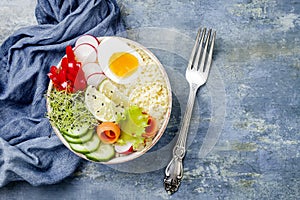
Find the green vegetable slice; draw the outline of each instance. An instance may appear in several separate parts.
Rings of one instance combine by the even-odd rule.
[[[102,81],[99,86],[99,91],[102,93],[111,100],[117,105],[123,107],[127,107],[128,105],[128,97],[126,97],[112,82],[108,79],[106,79]]]
[[[145,128],[148,124],[148,115],[142,112],[142,109],[137,106],[133,105],[134,106],[130,106],[125,112],[125,117],[124,119],[119,121],[120,129],[124,132],[133,136],[134,137],[138,137],[142,136],[143,133],[145,133]]]
[[[80,137],[78,138],[68,136],[70,135],[63,134],[63,137],[70,143],[78,144],[87,142],[94,136],[92,135],[96,132],[92,129],[89,129],[87,132],[87,133]]]
[[[88,124],[84,124],[79,127],[71,128],[66,131],[62,131],[63,134],[74,138],[78,138],[83,136],[87,133],[89,129],[89,125]]]
[[[88,111],[84,102],[84,91],[79,91],[75,93],[69,93],[65,91],[60,91],[53,89],[48,96],[50,107],[49,113],[48,111],[47,116],[52,124],[57,127],[60,131],[65,133],[69,135],[70,130],[75,129],[79,127],[84,127],[85,129],[87,124],[91,128],[98,124],[98,122],[90,112]],[[77,133],[72,134],[73,136],[80,137],[82,132],[82,130]]]
[[[87,143],[77,144],[69,143],[70,147],[75,151],[79,153],[83,153],[86,154],[91,152],[96,151],[100,144],[100,140],[97,134],[93,134],[93,136],[90,141],[86,142]]]
[[[121,145],[125,145],[127,142],[128,144],[128,142],[133,144],[133,150],[136,151],[143,149],[145,145],[145,138],[141,136],[140,137],[136,136],[138,137],[133,137],[132,135],[122,132],[120,138],[117,140],[117,144]]]
[[[86,154],[86,157],[91,160],[98,162],[104,162],[109,160],[114,157],[115,153],[114,147],[112,145],[108,144],[101,143],[96,151],[95,151],[91,153]]]
[[[85,102],[88,109],[94,116],[97,119],[103,122],[112,122],[117,120],[120,116],[122,117],[124,110],[123,108],[117,105],[107,97],[96,89],[94,86],[88,86],[85,93]]]

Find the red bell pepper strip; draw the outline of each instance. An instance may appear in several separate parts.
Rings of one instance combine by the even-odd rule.
[[[76,61],[75,55],[73,50],[71,46],[67,46],[66,49],[66,57],[62,58],[61,63],[61,68],[57,68],[56,66],[51,66],[50,71],[47,75],[52,81],[55,88],[59,90],[65,90],[68,92],[75,92],[79,90],[83,90],[85,89],[87,84],[85,78],[84,73],[81,68],[81,63]]]
[[[66,54],[69,62],[76,62],[76,60],[74,52],[71,46],[69,44],[66,48]]]

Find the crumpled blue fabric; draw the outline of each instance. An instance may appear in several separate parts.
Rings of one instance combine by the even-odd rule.
[[[124,27],[121,20],[119,8],[114,0],[38,0],[35,14],[37,19],[38,25],[22,28],[14,33],[4,41],[0,48],[0,67],[1,71],[0,76],[0,186],[3,186],[12,181],[26,181],[35,186],[45,184],[52,184],[60,181],[74,172],[81,159],[65,147],[54,133],[51,138],[47,137],[54,132],[48,120],[45,116],[46,110],[46,104],[45,95],[49,81],[47,74],[51,65],[56,65],[65,53],[65,47],[68,45],[73,45],[79,36],[85,34],[91,34],[96,36],[113,35],[119,35],[124,33]]]

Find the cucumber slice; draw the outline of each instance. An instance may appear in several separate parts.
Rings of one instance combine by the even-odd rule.
[[[86,134],[89,128],[89,125],[88,124],[84,124],[79,127],[75,127],[66,131],[62,131],[62,133],[71,137],[76,138],[82,137],[82,136]]]
[[[99,91],[102,93],[111,100],[117,105],[124,106],[124,107],[128,107],[128,97],[126,97],[112,82],[108,79],[106,79],[102,81],[99,86]]]
[[[81,144],[77,144],[69,143],[70,147],[75,151],[79,153],[83,153],[84,154],[89,153],[95,151],[96,151],[100,144],[100,140],[97,134],[93,134],[92,139],[87,142]]]
[[[91,140],[92,137],[95,132],[95,130],[93,129],[89,129],[86,134],[85,134],[82,136],[78,138],[71,137],[65,134],[63,134],[63,136],[69,143],[80,144],[88,142],[90,140]]]
[[[117,105],[103,94],[99,91],[93,86],[92,87],[91,85],[87,87],[85,94],[85,102],[88,109],[94,116],[98,120],[103,122],[116,121],[119,115],[123,116],[124,110],[121,106]]]
[[[108,144],[101,143],[96,151],[95,151],[91,153],[86,154],[86,157],[91,160],[98,162],[104,162],[109,160],[114,157],[115,153],[114,147],[112,145]]]

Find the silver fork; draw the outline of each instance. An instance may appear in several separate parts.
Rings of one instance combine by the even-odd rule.
[[[205,84],[207,80],[211,65],[213,49],[216,36],[216,32],[211,29],[207,33],[207,28],[199,28],[197,36],[186,71],[186,78],[189,84],[190,88],[188,100],[186,110],[183,118],[183,122],[180,130],[176,144],[173,150],[173,156],[170,162],[167,166],[165,170],[164,186],[166,191],[170,194],[172,194],[177,191],[183,176],[183,166],[182,162],[186,152],[186,142],[189,125],[194,103],[196,94],[199,87]]]

